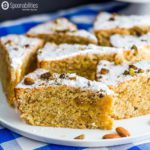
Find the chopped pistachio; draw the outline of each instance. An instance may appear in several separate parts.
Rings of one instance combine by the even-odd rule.
[[[135,51],[134,52],[135,57],[138,53],[138,49],[136,45],[134,45],[131,47],[131,50]]]
[[[136,75],[135,74],[135,69],[131,68],[129,68],[129,74],[132,76]]]

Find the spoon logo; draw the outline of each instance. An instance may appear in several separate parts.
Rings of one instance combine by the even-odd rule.
[[[1,3],[1,7],[3,10],[7,10],[9,8],[9,4],[8,1],[4,1]]]

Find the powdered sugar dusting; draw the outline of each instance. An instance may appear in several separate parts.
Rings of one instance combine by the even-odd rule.
[[[123,51],[122,49],[106,47],[97,46],[92,44],[87,45],[71,44],[63,44],[57,45],[52,43],[48,43],[43,47],[45,48],[40,49],[38,53],[38,59],[39,61],[54,60],[60,60],[66,58],[75,56],[79,55],[94,54],[112,54],[121,53]]]
[[[130,28],[136,26],[150,26],[150,16],[140,16],[132,15],[128,16],[120,15],[116,15],[108,13],[100,13],[98,16],[96,21],[94,25],[94,29],[95,31],[98,30],[108,29],[121,28]]]
[[[66,35],[68,35],[78,37],[85,38],[94,43],[95,45],[97,42],[97,38],[91,33],[85,30],[76,30],[78,31],[71,32],[67,32]]]
[[[126,80],[132,79],[135,76],[131,76],[130,74],[125,75],[124,72],[129,69],[129,65],[127,64],[115,65],[114,62],[104,61],[100,61],[99,65],[98,63],[97,72],[97,77],[98,81],[99,81],[107,85],[117,85],[117,84],[122,82]],[[142,75],[141,74],[143,75],[148,73],[149,75],[150,73],[150,60],[146,60],[142,61],[132,64],[138,68],[143,70],[145,72],[141,73],[136,74],[138,75]],[[106,74],[101,74],[101,70],[104,68],[108,70],[108,73]]]
[[[113,35],[110,37],[110,41],[112,45],[112,46],[120,48],[125,48],[129,49],[134,45],[135,45],[139,48],[146,46],[150,46],[150,33],[143,35],[139,37],[130,35],[121,35],[115,34],[117,35]]]
[[[52,78],[51,78],[47,80],[46,79],[44,80],[39,77],[44,73],[49,72],[46,70],[42,69],[38,69],[32,73],[28,74],[17,86],[16,88],[37,88],[53,86],[62,86],[64,85],[72,87],[78,87],[82,89],[86,89],[93,90],[98,92],[100,91],[104,91],[102,92],[108,95],[113,94],[113,91],[112,91],[105,85],[101,83],[95,81],[91,81],[83,77],[81,77],[75,74],[63,74],[63,78],[62,76],[61,78],[62,74],[58,74],[56,73],[52,74]],[[29,77],[33,79],[34,80],[34,84],[30,85],[25,85],[24,83],[24,79],[27,77]],[[76,78],[74,79],[72,81],[72,78]]]
[[[50,34],[60,32],[65,32],[70,31],[68,32],[76,31],[77,29],[76,25],[75,25],[67,20],[66,18],[58,18],[60,19],[50,21],[36,26],[30,29],[27,34],[31,35],[42,34]]]
[[[62,34],[66,36],[78,37],[85,38],[91,42],[95,44],[97,44],[97,40],[95,36],[91,33],[85,30],[78,30],[75,24],[72,23],[68,20],[64,18],[58,18],[58,19],[44,23],[36,26],[30,29],[27,34],[31,36],[43,35],[43,34],[49,36],[47,35],[55,34],[59,34],[63,35]]]
[[[10,35],[3,37],[0,39],[2,44],[3,44],[6,49],[8,52],[9,58],[11,62],[10,64],[11,66],[12,67],[16,69],[23,63],[23,58],[27,55],[28,55],[29,52],[32,52],[33,48],[34,50],[39,44],[40,46],[42,41],[38,39],[33,38],[29,38],[23,35]]]

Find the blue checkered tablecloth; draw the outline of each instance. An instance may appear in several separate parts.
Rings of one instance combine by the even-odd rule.
[[[73,22],[76,23],[79,28],[90,30],[92,28],[92,24],[95,18],[95,17],[99,11],[105,11],[116,12],[126,8],[129,4],[114,2],[109,2],[111,3],[100,4],[88,5],[63,11],[60,11],[56,13],[37,15],[25,18],[20,18],[22,19],[12,21],[8,21],[1,23],[0,24],[0,36],[4,36],[4,35],[16,33],[16,34],[20,34],[25,33],[29,29],[34,26],[45,21],[59,17],[65,17],[69,19]],[[141,143],[134,143],[123,145],[110,147],[96,148],[90,148],[62,146],[52,144],[48,144],[36,141],[26,138],[7,129],[1,126],[0,127],[0,150],[30,150],[34,149],[39,150],[128,150],[150,150],[150,140],[146,141],[141,141]]]

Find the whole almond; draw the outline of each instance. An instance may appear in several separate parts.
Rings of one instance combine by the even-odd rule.
[[[114,133],[115,134],[107,134],[102,137],[104,139],[108,139],[121,138],[118,134]]]
[[[122,127],[118,127],[117,126],[116,131],[121,137],[126,137],[130,136],[130,135],[129,131]]]
[[[24,84],[26,85],[30,85],[34,84],[34,80],[32,78],[28,77],[27,76],[24,80]]]

